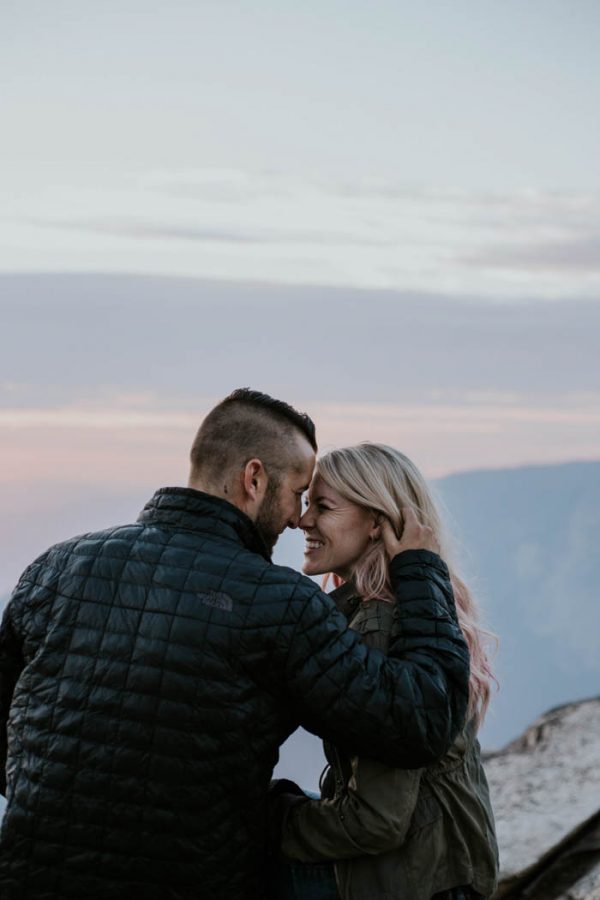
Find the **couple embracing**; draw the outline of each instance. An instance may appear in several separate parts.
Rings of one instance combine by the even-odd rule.
[[[217,405],[202,423],[192,447],[189,487],[160,488],[133,524],[84,535],[50,548],[25,570],[5,611],[0,632],[0,784],[8,802],[0,834],[0,896],[5,900],[260,900],[265,897],[322,900],[453,900],[491,896],[495,886],[497,855],[492,815],[476,735],[489,699],[491,675],[471,594],[448,564],[439,520],[426,483],[409,459],[388,446],[370,444],[334,451],[315,461],[317,447],[313,422],[284,402],[241,388]],[[323,738],[329,765],[317,799],[290,781],[270,782],[280,745],[300,725]],[[306,536],[305,575],[271,563],[271,551],[284,528],[301,526]],[[307,575],[330,574],[336,588],[327,595]]]

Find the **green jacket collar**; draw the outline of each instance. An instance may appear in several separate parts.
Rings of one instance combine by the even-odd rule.
[[[335,603],[339,611],[343,613],[350,622],[362,598],[353,581],[348,581],[343,584],[331,592],[329,596]]]

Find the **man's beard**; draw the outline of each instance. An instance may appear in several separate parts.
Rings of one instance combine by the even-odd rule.
[[[271,476],[267,484],[267,488],[255,522],[255,525],[263,540],[270,554],[272,553],[281,531],[280,524],[281,515],[278,504],[280,481]]]

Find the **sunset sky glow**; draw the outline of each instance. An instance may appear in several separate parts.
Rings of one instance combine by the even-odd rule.
[[[596,0],[512,0],[489,4],[432,2],[425,8],[406,2],[241,2],[124,0],[99,4],[93,0],[28,0],[5,3],[0,18],[3,137],[0,153],[0,485],[89,484],[153,489],[157,483],[185,481],[188,446],[204,413],[235,386],[251,385],[293,402],[315,416],[322,448],[369,439],[393,443],[412,455],[430,477],[460,470],[600,458],[600,56],[597,52],[600,8]]]

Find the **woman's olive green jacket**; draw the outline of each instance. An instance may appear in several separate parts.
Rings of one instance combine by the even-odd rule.
[[[440,761],[426,768],[410,770],[391,768],[369,758],[349,756],[330,744],[324,746],[330,766],[324,781],[322,800],[303,800],[290,807],[283,826],[282,851],[286,858],[308,862],[334,860],[338,889],[343,900],[429,900],[435,893],[461,885],[469,885],[488,898],[496,887],[498,856],[492,809],[474,724],[467,724],[447,754]],[[352,585],[345,585],[331,595],[348,617],[350,626],[362,634],[366,644],[386,651],[394,628],[393,604],[381,600],[361,601]]]

